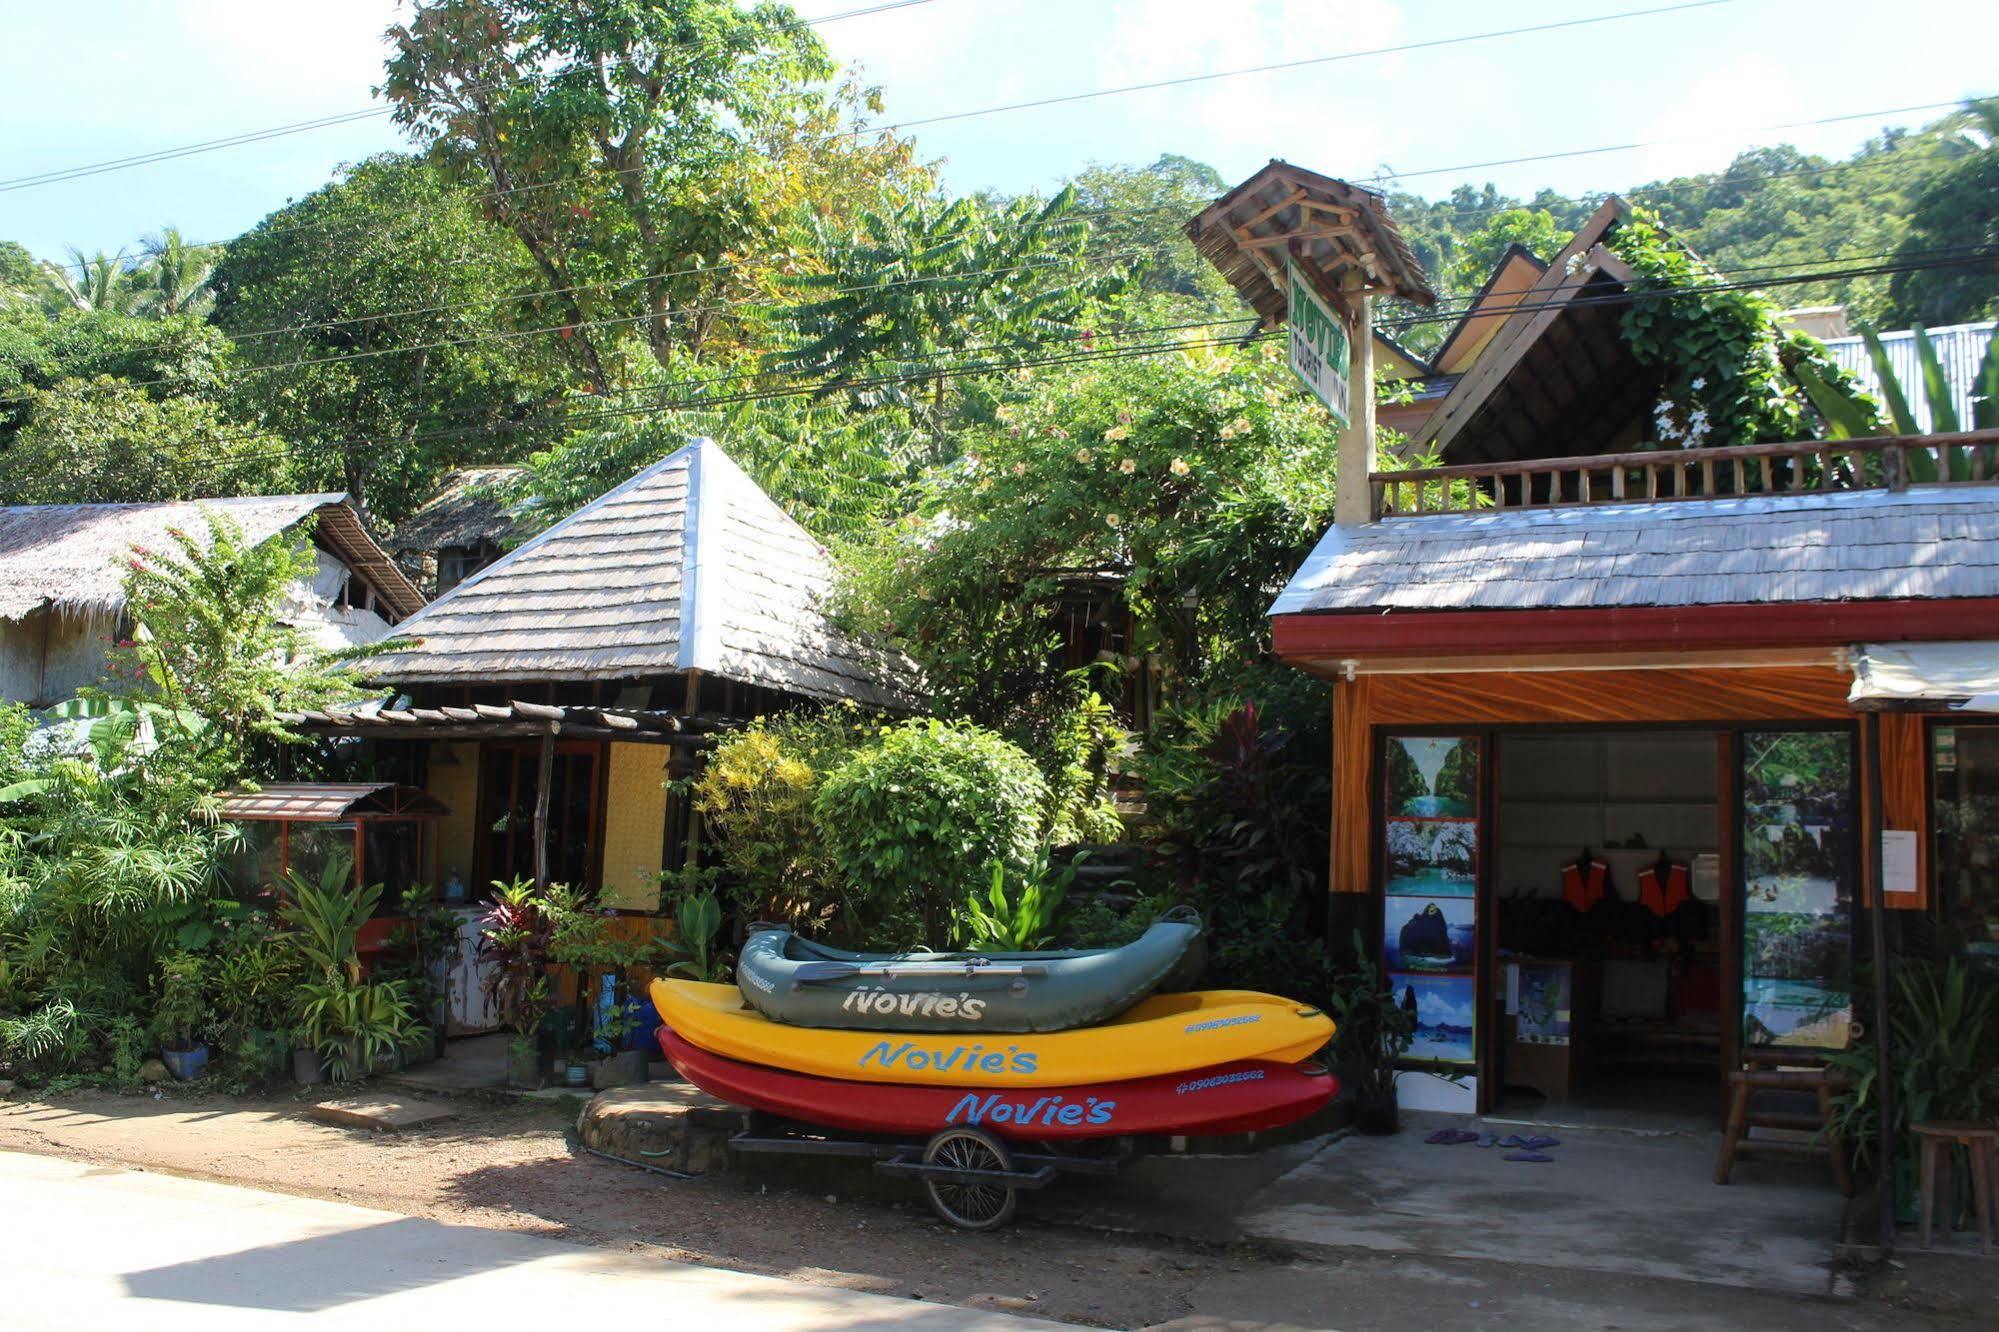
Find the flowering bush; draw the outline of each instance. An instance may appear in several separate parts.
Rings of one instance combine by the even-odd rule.
[[[1128,650],[1112,670],[1131,670],[1149,656],[1172,672],[1195,673],[1261,653],[1270,599],[1322,533],[1332,511],[1336,437],[1324,412],[1289,380],[1278,348],[1261,345],[1242,349],[1193,348],[1174,354],[1018,375],[997,394],[990,424],[968,431],[963,458],[933,475],[900,527],[854,555],[842,605],[854,627],[893,634],[925,665],[937,704],[1037,740],[1069,692],[1061,678],[1052,602],[1077,577],[1113,581],[1135,621]]]

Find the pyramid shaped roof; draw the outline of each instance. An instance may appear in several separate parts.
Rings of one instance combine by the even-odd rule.
[[[822,699],[892,707],[908,701],[915,673],[906,659],[878,650],[835,629],[823,608],[836,574],[825,550],[712,441],[698,438],[572,514],[452,589],[399,626],[393,649],[368,661],[368,676],[393,685],[590,681],[697,672]]]

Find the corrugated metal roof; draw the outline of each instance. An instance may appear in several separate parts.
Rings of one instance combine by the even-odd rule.
[[[254,791],[241,790],[224,793],[219,799],[219,813],[224,819],[273,821],[336,822],[358,814],[395,814],[434,815],[446,812],[445,807],[421,791],[391,783],[275,783]]]
[[[699,439],[646,469],[458,585],[397,628],[410,645],[369,660],[370,677],[394,684],[602,680],[697,671],[813,697],[891,706],[906,702],[914,674],[910,663],[850,639],[830,625],[823,607],[835,574],[823,547],[783,511],[713,442]]]
[[[1329,531],[1270,609],[1272,615],[1408,610],[1604,608],[1999,596],[1999,485],[1597,506],[1394,519]]]
[[[1961,429],[1972,429],[1972,393],[1979,367],[1994,336],[1994,320],[1926,330],[1951,389]],[[1920,368],[1912,329],[1878,334],[1897,379],[1922,432],[1929,433],[1935,428]],[[1840,367],[1857,377],[1868,392],[1879,396],[1881,384],[1863,337],[1856,336],[1825,340],[1824,345]]]

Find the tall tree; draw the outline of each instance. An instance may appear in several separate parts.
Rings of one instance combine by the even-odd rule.
[[[216,247],[191,245],[177,228],[168,225],[142,242],[144,261],[130,276],[137,293],[136,309],[156,317],[209,313],[215,301],[209,282],[217,256]]]
[[[1201,308],[1218,311],[1243,309],[1231,288],[1211,263],[1199,256],[1184,232],[1184,224],[1226,190],[1229,184],[1213,166],[1177,154],[1164,154],[1146,167],[1094,165],[1077,174],[1070,183],[1076,192],[1078,215],[1089,222],[1096,252],[1132,266],[1142,290],[1191,299]]]
[[[334,484],[391,521],[420,503],[443,471],[462,462],[522,458],[544,439],[534,428],[560,398],[561,382],[546,354],[549,338],[519,335],[535,319],[513,299],[530,271],[515,239],[483,217],[471,197],[423,161],[390,155],[364,161],[340,180],[273,214],[229,245],[213,276],[217,323],[236,338],[239,363],[235,399],[239,411],[293,440],[296,473],[305,484]]]
[[[1999,247],[1999,98],[1968,104],[1946,140],[1946,150],[1957,159],[1926,182],[1914,200],[1900,256],[1913,264],[1969,254],[1990,254]],[[1890,280],[1889,299],[1892,315],[1901,321],[1932,326],[1986,318],[1999,314],[1999,271],[1988,259],[1984,263],[1943,265],[1898,273]]]
[[[941,410],[948,380],[937,360],[972,352],[971,361],[1001,359],[1045,341],[1078,338],[1098,304],[1124,288],[1123,268],[1086,254],[1091,229],[1075,213],[1073,187],[1044,202],[1030,197],[998,205],[973,197],[946,204],[921,199],[894,211],[865,211],[848,230],[815,218],[806,248],[816,253],[809,268],[782,280],[797,303],[783,313],[795,334],[772,360],[781,371],[836,379],[887,380],[857,393],[862,403],[910,401],[902,378],[926,382],[933,421]]]
[[[52,312],[66,308],[89,311],[128,313],[134,305],[135,295],[127,275],[128,261],[124,250],[109,256],[102,250],[87,255],[79,247],[71,246],[66,249],[68,263],[46,263],[45,270],[49,278],[48,305]]]
[[[398,120],[443,166],[481,189],[488,213],[517,237],[538,271],[549,322],[562,325],[560,348],[588,387],[622,381],[617,343],[635,333],[661,367],[683,352],[702,352],[721,321],[722,302],[748,288],[737,262],[768,256],[791,213],[807,205],[830,213],[862,183],[908,171],[907,146],[839,130],[870,103],[864,90],[827,86],[836,68],[812,30],[786,5],[765,2],[746,9],[726,0],[418,0],[409,23],[392,28],[385,91]]]

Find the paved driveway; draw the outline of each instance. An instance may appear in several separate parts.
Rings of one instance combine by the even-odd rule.
[[[363,1208],[137,1171],[0,1151],[0,1210],[8,1237],[0,1324],[14,1332],[79,1332],[90,1330],[362,1329],[563,1326],[636,1326],[762,1332],[783,1329],[880,1329],[898,1332],[1018,1332],[1061,1325],[627,1255],[514,1233],[455,1226]]]

